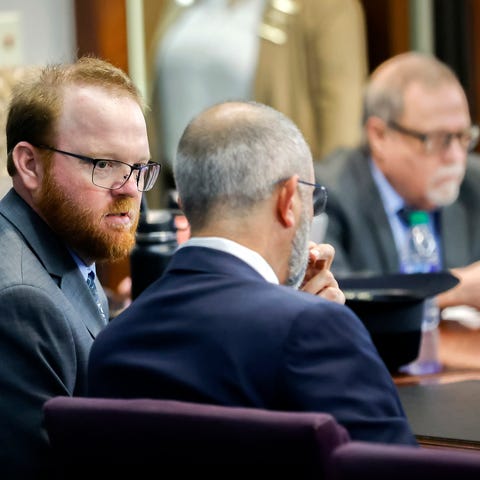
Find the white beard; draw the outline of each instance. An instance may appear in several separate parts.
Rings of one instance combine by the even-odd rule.
[[[452,204],[457,199],[459,192],[461,183],[463,179],[465,172],[463,165],[455,164],[454,165],[444,166],[440,167],[431,178],[426,196],[429,202],[438,207],[442,207]]]

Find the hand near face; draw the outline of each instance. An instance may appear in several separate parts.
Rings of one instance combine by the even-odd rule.
[[[324,298],[341,304],[345,304],[345,295],[340,289],[336,280],[330,269],[335,254],[334,247],[329,244],[317,244],[310,241],[309,248],[309,258],[307,270],[305,274],[304,280],[300,289],[303,291],[318,295]]]

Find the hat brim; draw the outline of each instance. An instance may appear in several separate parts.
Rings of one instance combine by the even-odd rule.
[[[356,275],[349,277],[337,278],[339,285],[346,297],[346,305],[352,309],[363,322],[370,334],[380,356],[390,371],[396,371],[400,367],[414,360],[418,354],[421,337],[421,327],[424,302],[425,298],[432,297],[457,285],[459,281],[457,277],[446,271],[442,272],[407,274],[365,275]]]

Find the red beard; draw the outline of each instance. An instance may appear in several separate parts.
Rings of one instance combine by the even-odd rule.
[[[47,167],[44,180],[37,203],[38,208],[46,221],[49,225],[65,243],[82,257],[95,261],[116,261],[128,256],[135,244],[135,235],[139,218],[139,208],[135,201],[129,198],[120,198],[112,203],[107,211],[97,212],[79,205],[60,187],[51,174],[51,170]],[[136,214],[133,223],[129,229],[108,227],[102,220],[107,213],[132,211]]]

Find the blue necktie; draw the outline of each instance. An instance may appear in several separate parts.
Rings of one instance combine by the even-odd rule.
[[[433,243],[434,242],[437,253],[435,260],[431,264],[429,271],[435,272],[440,270],[441,268],[440,251],[439,253],[440,246],[435,234],[434,227],[429,214],[428,216],[428,221],[426,224],[429,233],[430,233],[429,237]],[[402,207],[397,213],[402,223],[408,228],[412,227],[412,216],[417,212],[406,207]]]
[[[101,316],[104,321],[106,322],[106,316],[104,312],[99,298],[97,289],[95,283],[95,274],[92,270],[88,274],[87,279],[87,283],[97,306]]]

